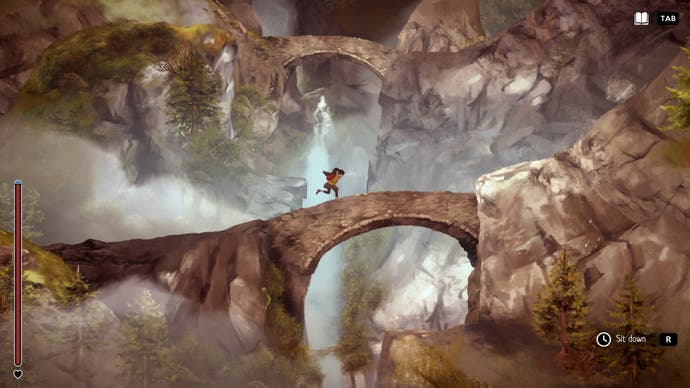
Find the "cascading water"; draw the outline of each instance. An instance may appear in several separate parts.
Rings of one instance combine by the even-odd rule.
[[[234,96],[234,85],[233,76],[235,56],[235,48],[229,45],[225,45],[222,49],[213,67],[214,72],[220,76],[222,83],[222,95],[220,101],[220,106],[224,117],[230,117],[231,111],[231,106]],[[225,129],[226,133],[229,138],[234,138],[234,132],[231,124],[231,120],[228,120]],[[213,38],[209,37],[204,43],[213,43]]]
[[[326,349],[335,346],[338,340],[339,314],[340,310],[339,301],[339,275],[342,268],[342,248],[336,247],[325,254],[321,260],[316,271],[312,277],[305,301],[305,320],[308,343],[311,349]],[[322,95],[314,113],[316,123],[314,127],[314,134],[307,158],[306,168],[304,173],[308,186],[307,196],[303,203],[303,207],[309,207],[333,199],[332,195],[316,194],[316,190],[320,188],[325,181],[322,171],[333,168],[326,143],[326,139],[333,132],[333,124],[331,114],[325,99]],[[328,387],[341,387],[342,379],[339,360],[333,355],[327,355],[319,360],[322,371],[325,375],[323,386]]]

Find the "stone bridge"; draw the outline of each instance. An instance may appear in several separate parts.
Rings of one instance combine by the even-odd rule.
[[[359,38],[340,36],[293,36],[287,37],[266,38],[276,49],[276,53],[281,59],[282,66],[289,74],[307,58],[332,58],[337,57],[346,59],[364,66],[371,70],[382,80],[393,59],[393,49],[375,42]]]
[[[57,254],[74,267],[80,266],[82,274],[93,284],[102,285],[134,276],[151,280],[173,293],[185,297],[185,302],[175,311],[225,311],[232,324],[226,331],[218,331],[224,341],[233,336],[237,338],[226,346],[239,346],[250,350],[254,342],[259,340],[265,317],[261,292],[264,271],[269,261],[278,265],[286,274],[286,305],[293,315],[304,320],[304,300],[311,277],[324,253],[349,238],[380,228],[395,226],[416,226],[429,228],[453,236],[465,250],[474,266],[479,230],[476,196],[472,194],[445,192],[376,192],[332,200],[313,207],[297,210],[266,221],[258,220],[238,225],[223,231],[162,237],[146,240],[133,240],[109,243],[93,240],[74,245],[56,244],[45,248]]]
[[[302,313],[304,299],[310,279],[323,255],[338,244],[350,238],[379,228],[395,226],[417,226],[424,227],[447,234],[455,238],[468,254],[474,266],[476,256],[476,245],[478,240],[479,224],[476,208],[476,199],[474,194],[443,192],[428,193],[424,192],[377,192],[341,198],[308,208],[297,210],[267,221],[271,244],[270,248],[273,259],[280,263],[289,275],[292,302],[296,312]]]
[[[219,0],[213,0],[210,4],[219,25],[235,36],[237,49],[236,80],[240,84],[250,84],[255,86],[273,100],[278,102],[284,93],[287,81],[293,70],[307,58],[330,58],[337,57],[347,59],[367,67],[382,80],[395,55],[393,49],[372,41],[358,38],[341,36],[304,36],[260,37],[250,31],[230,13]]]

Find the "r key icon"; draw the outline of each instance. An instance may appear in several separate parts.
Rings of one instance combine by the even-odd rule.
[[[676,333],[662,333],[660,334],[659,335],[659,345],[669,347],[678,345],[678,334]]]

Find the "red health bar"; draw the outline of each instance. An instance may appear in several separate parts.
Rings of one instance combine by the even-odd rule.
[[[16,367],[22,366],[22,201],[22,181],[17,179],[14,183],[15,206],[14,233],[14,363]]]

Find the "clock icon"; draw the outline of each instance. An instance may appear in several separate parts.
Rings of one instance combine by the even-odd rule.
[[[600,347],[604,348],[608,347],[611,343],[612,339],[611,335],[607,332],[601,332],[597,334],[596,339],[596,344]]]

